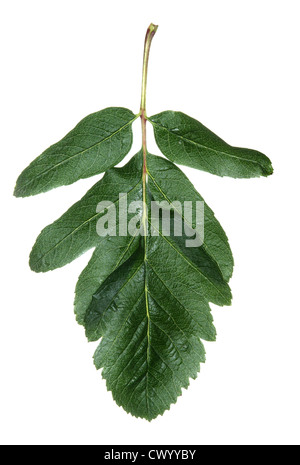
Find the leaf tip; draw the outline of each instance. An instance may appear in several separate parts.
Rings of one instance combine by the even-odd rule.
[[[29,197],[33,195],[36,195],[32,192],[31,192],[25,187],[21,177],[22,175],[18,178],[13,193],[14,197],[19,198],[24,198]]]
[[[260,175],[264,177],[267,177],[273,174],[274,172],[273,166],[271,160],[267,156],[260,152],[257,152],[258,156],[259,154],[259,159],[260,163],[261,173]]]
[[[24,195],[22,195],[22,190],[20,188],[18,181],[17,182],[14,189],[13,194],[14,197],[19,198],[24,197]]]
[[[18,198],[22,198],[30,196],[26,188],[27,184],[26,183],[26,173],[27,169],[25,169],[19,176],[17,179],[13,194],[14,196]]]
[[[264,176],[268,177],[269,176],[273,175],[274,171],[274,170],[271,160],[268,160],[268,163],[265,168]]]
[[[43,261],[39,255],[38,255],[36,246],[37,242],[36,242],[32,249],[30,253],[29,260],[29,266],[31,270],[32,271],[36,273],[45,273],[46,271],[50,271],[50,269],[49,268],[45,268]]]
[[[31,270],[32,271],[36,273],[40,273],[43,271],[37,266],[37,262],[33,260],[32,259],[30,255],[29,262],[29,266]]]

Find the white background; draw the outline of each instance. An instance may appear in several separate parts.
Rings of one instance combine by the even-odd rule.
[[[0,23],[1,65],[1,291],[0,440],[1,444],[108,445],[152,444],[159,445],[252,445],[299,444],[299,332],[299,179],[300,83],[299,52],[300,42],[299,1],[287,0],[127,1],[7,0],[1,2]],[[218,334],[217,343],[206,343],[207,361],[198,378],[168,412],[151,423],[131,417],[114,403],[92,361],[95,345],[87,343],[83,329],[75,321],[72,304],[76,280],[89,258],[90,252],[61,270],[38,276],[28,269],[28,254],[38,233],[81,197],[96,179],[90,179],[30,199],[14,199],[12,194],[16,178],[23,168],[50,145],[60,139],[86,115],[109,106],[125,106],[137,112],[139,107],[143,41],[149,22],[160,24],[151,52],[148,86],[148,116],[168,109],[183,111],[199,120],[231,144],[261,150],[273,160],[275,172],[272,178],[247,180],[224,179],[191,169],[183,168],[214,211],[228,234],[236,262],[234,277],[231,282],[234,298],[232,307],[212,307]],[[141,146],[139,122],[135,126],[136,139],[131,154]],[[158,153],[153,141],[149,134],[149,150]]]

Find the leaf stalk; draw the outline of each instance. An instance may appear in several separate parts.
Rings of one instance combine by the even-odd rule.
[[[143,66],[142,85],[141,106],[140,105],[141,114],[146,112],[146,90],[147,84],[148,66],[150,49],[152,41],[153,38],[158,28],[158,26],[151,23],[147,31],[145,39],[144,51]]]
[[[147,213],[146,194],[147,172],[147,152],[146,129],[146,124],[147,120],[146,111],[146,96],[147,82],[148,68],[150,49],[153,38],[158,28],[158,26],[151,23],[147,30],[145,40],[143,62],[142,87],[141,101],[140,112],[142,128],[142,140],[143,162],[143,220],[142,218],[143,226],[144,236],[146,236],[147,226]]]

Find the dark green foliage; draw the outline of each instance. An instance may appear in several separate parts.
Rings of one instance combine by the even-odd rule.
[[[146,153],[146,148],[137,154],[123,168],[114,168],[130,150],[132,143],[132,123],[140,116],[146,121],[143,112],[136,115],[124,108],[108,108],[86,117],[63,139],[45,151],[19,177],[15,190],[16,197],[32,196],[107,171],[105,175],[76,203],[60,218],[41,232],[30,255],[30,268],[36,272],[45,272],[62,267],[93,247],[94,254],[79,278],[76,289],[75,310],[77,321],[84,326],[89,341],[101,340],[94,357],[96,367],[100,369],[116,402],[132,415],[152,420],[175,403],[183,388],[188,388],[190,378],[196,378],[201,364],[205,362],[205,351],[201,340],[214,341],[216,334],[210,309],[210,302],[222,306],[231,304],[231,293],[228,284],[233,272],[233,259],[226,235],[210,208],[204,203],[204,243],[196,247],[186,247],[185,237],[178,237],[172,230],[170,235],[165,234],[161,221],[155,226],[151,216],[150,201],[165,202],[172,218],[184,227],[191,228],[198,234],[200,225],[186,216],[184,211],[178,209],[178,203],[204,201],[186,176],[173,162],[206,171],[216,175],[246,178],[271,175],[273,171],[270,160],[260,152],[230,146],[198,122],[182,113],[167,111],[146,119],[153,125],[156,141],[161,151],[169,160]],[[141,233],[100,237],[95,227],[104,212],[96,210],[99,202],[108,200],[113,203],[106,210],[114,209],[117,213],[116,230],[120,229],[119,218],[120,194],[127,195],[128,202],[144,202],[143,207],[137,210],[135,220],[142,226]]]

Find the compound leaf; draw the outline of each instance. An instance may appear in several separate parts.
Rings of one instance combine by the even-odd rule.
[[[129,151],[132,145],[132,132],[131,125],[137,117],[128,109],[116,107],[111,107],[92,114],[86,117],[70,132],[60,141],[47,149],[23,171],[17,181],[14,193],[15,197],[25,197],[42,193],[57,187],[71,184],[77,181],[103,172],[119,163]]]
[[[268,157],[258,151],[230,146],[199,122],[181,112],[166,111],[149,118],[154,127],[155,138],[158,145],[163,154],[173,162],[201,170],[220,176],[227,176],[235,178],[248,178],[271,175],[273,172],[272,164]]]
[[[180,112],[165,111],[150,118],[146,117],[146,91],[149,49],[158,26],[151,24],[148,28],[145,41],[141,104],[139,114],[135,115],[126,108],[112,107],[87,116],[59,142],[47,149],[22,172],[18,179],[14,193],[18,198],[34,195],[104,172],[105,176],[89,190],[86,195],[56,221],[41,232],[30,254],[30,268],[37,272],[45,272],[59,268],[71,262],[89,249],[94,249],[92,257],[80,276],[76,287],[75,312],[78,323],[84,326],[88,341],[100,341],[94,356],[96,369],[101,369],[108,387],[117,403],[134,416],[151,420],[164,413],[200,371],[200,364],[205,362],[205,351],[201,340],[215,341],[216,333],[209,303],[223,306],[231,304],[231,291],[228,283],[232,275],[234,263],[227,236],[211,210],[189,180],[173,162],[189,166],[221,176],[247,178],[270,175],[273,171],[271,161],[260,152],[230,146],[199,122]],[[126,156],[132,145],[132,124],[139,116],[142,121],[142,149],[123,168],[113,168]],[[146,120],[152,123],[157,144],[168,160],[146,153]],[[203,209],[199,217],[197,207],[200,203]],[[186,210],[186,201],[190,207]]]

